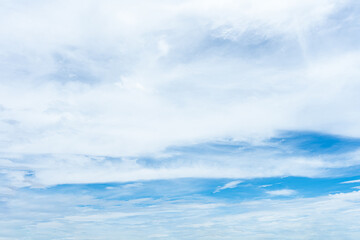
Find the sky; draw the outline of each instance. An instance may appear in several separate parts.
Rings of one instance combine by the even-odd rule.
[[[50,0],[0,0],[0,240],[184,240],[269,239],[360,239],[360,193],[360,42],[360,2],[355,0],[221,0],[155,0],[151,1],[137,0]]]

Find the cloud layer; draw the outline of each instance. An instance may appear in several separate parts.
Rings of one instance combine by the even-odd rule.
[[[136,1],[95,0],[15,1],[5,0],[0,2],[0,239],[226,239],[358,239],[359,200],[358,182],[360,135],[359,83],[360,71],[360,4],[353,0],[261,0],[221,1],[207,0]],[[301,177],[297,186],[286,176]],[[304,190],[300,184],[316,187]],[[265,178],[270,180],[257,186]]]
[[[353,103],[358,101],[359,54],[357,41],[358,35],[353,30],[357,25],[352,19],[359,15],[354,2],[328,0],[316,1],[293,1],[284,2],[278,1],[267,3],[256,1],[225,1],[220,4],[215,1],[167,2],[156,1],[150,4],[138,4],[127,2],[104,1],[100,4],[95,1],[80,2],[58,1],[49,2],[41,1],[34,4],[6,1],[2,3],[2,22],[12,22],[11,26],[2,23],[0,29],[2,85],[0,90],[1,112],[1,149],[6,152],[42,154],[46,153],[108,155],[124,156],[160,151],[168,146],[193,143],[229,137],[250,141],[267,138],[274,135],[277,130],[314,130],[356,137],[360,136],[358,108]]]
[[[337,239],[341,238],[356,239],[360,236],[357,220],[359,216],[359,202],[360,192],[356,191],[313,197],[284,198],[268,199],[258,198],[238,201],[232,197],[215,199],[198,193],[205,191],[201,188],[194,191],[194,185],[183,186],[179,181],[174,184],[144,183],[153,189],[143,195],[156,191],[156,195],[147,198],[139,196],[137,192],[142,191],[147,188],[140,185],[122,186],[112,185],[112,189],[103,189],[107,185],[91,186],[65,186],[54,189],[31,191],[22,191],[8,200],[7,205],[13,210],[0,212],[0,236],[4,239],[106,239],[187,239],[191,236],[197,239],[232,239],[236,238],[257,239],[312,239]]]

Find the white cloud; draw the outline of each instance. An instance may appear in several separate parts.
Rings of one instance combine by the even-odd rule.
[[[355,183],[359,183],[360,182],[360,178],[359,180],[355,180],[340,182],[343,184]]]
[[[78,195],[76,191],[65,196],[57,192],[46,195],[46,191],[21,193],[7,200],[7,204],[15,210],[7,213],[6,218],[0,218],[0,226],[2,230],[2,237],[20,239],[25,233],[27,237],[40,236],[36,239],[60,239],[64,238],[75,239],[115,239],[124,238],[137,240],[146,238],[151,235],[166,234],[167,238],[188,239],[189,235],[199,239],[216,239],[224,235],[226,240],[239,238],[254,239],[274,238],[279,239],[341,238],[356,239],[360,236],[357,220],[360,216],[359,201],[360,191],[309,198],[300,198],[283,200],[269,199],[236,202],[204,198],[200,199],[172,200],[167,198],[155,199],[148,199],[140,204],[134,199],[125,201],[103,199],[93,196]],[[39,214],[33,214],[35,210]],[[298,232],[302,232],[300,238]],[[0,216],[5,213],[1,211]]]
[[[359,138],[360,134],[360,98],[360,51],[358,27],[359,11],[355,0],[282,0],[262,1],[204,0],[167,1],[63,0],[41,1],[1,1],[0,6],[0,168],[0,211],[0,239],[18,239],[24,236],[39,239],[125,239],[164,238],[193,239],[330,239],[359,239],[359,191],[313,198],[248,201],[235,204],[206,199],[194,200],[144,199],[118,200],[115,195],[111,200],[92,195],[96,192],[53,192],[46,195],[47,187],[62,184],[121,182],[161,179],[188,178],[218,178],[241,179],[281,176],[300,176],[315,177],[330,176],[332,169],[352,167],[360,164],[359,152],[300,157],[293,155],[279,156],[277,150],[246,152],[242,155],[200,154],[194,156],[166,150],[170,146],[187,146],[229,138],[247,143],[251,146],[266,146],[263,140],[276,135],[279,130],[309,130]],[[106,195],[117,191],[128,197],[143,185],[136,182],[118,188],[105,186]],[[270,196],[298,196],[296,190],[286,189],[264,191]],[[237,187],[240,181],[233,181],[217,188],[214,192]],[[153,164],[140,160],[144,156],[154,158]]]
[[[83,183],[127,182],[143,180],[186,178],[221,178],[248,179],[262,177],[294,176],[315,177],[324,177],[333,175],[331,170],[359,165],[358,152],[353,152],[331,156],[299,157],[279,156],[279,150],[266,152],[257,151],[241,152],[233,156],[224,155],[220,153],[202,154],[195,153],[187,155],[181,155],[181,151],[171,157],[171,152],[164,152],[164,160],[160,155],[151,156],[143,161],[140,157],[111,158],[99,156],[64,154],[9,156],[7,161],[3,161],[5,165],[0,165],[0,167],[8,169],[2,172],[3,180],[0,185],[7,188],[29,187],[38,188],[60,184]],[[220,186],[218,190],[223,187],[233,187],[239,181],[233,181],[224,186]],[[130,183],[126,188],[142,186],[137,183]]]
[[[35,161],[20,161],[17,176],[9,177],[12,186],[36,181],[39,186],[75,182],[129,181],[143,179],[187,177],[225,177],[232,178],[276,176],[290,174],[310,176],[321,175],[323,168],[357,165],[358,157],[343,163],[334,159],[333,163],[316,158],[306,159],[302,158],[278,159],[271,157],[266,161],[260,156],[256,158],[257,163],[252,164],[249,156],[239,161],[223,159],[223,172],[216,171],[221,162],[218,158],[207,162],[201,159],[193,165],[179,162],[171,167],[152,169],[137,165],[135,160],[119,163],[107,161],[99,162],[78,155],[125,157],[160,153],[168,146],[192,144],[230,137],[251,143],[257,143],[274,135],[279,130],[311,130],[360,137],[360,112],[355,102],[359,101],[359,49],[356,43],[349,44],[339,39],[341,29],[351,32],[352,37],[358,39],[347,27],[357,24],[349,18],[343,19],[339,13],[354,2],[330,0],[310,1],[222,1],[186,1],[120,2],[108,0],[103,2],[41,1],[32,4],[9,1],[2,3],[0,21],[13,23],[0,25],[1,76],[0,97],[1,106],[0,117],[0,149],[2,153],[32,156],[48,154],[46,158],[40,157]],[[36,170],[36,177],[22,180],[23,170]],[[334,46],[324,46],[329,38]],[[340,20],[334,24],[333,18]]]
[[[232,181],[225,184],[224,186],[220,187],[220,186],[216,188],[217,189],[213,192],[215,193],[220,192],[222,190],[234,188],[235,188],[243,181],[235,180],[237,181]]]
[[[275,196],[289,196],[293,195],[297,193],[295,190],[289,189],[282,189],[278,190],[266,191],[267,194]]]

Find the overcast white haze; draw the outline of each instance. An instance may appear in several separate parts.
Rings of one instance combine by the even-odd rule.
[[[357,224],[360,214],[360,2],[353,0],[221,0],[168,0],[123,0],[50,0],[0,0],[0,240],[27,239],[112,239],[116,240],[159,239],[360,239],[360,228]]]

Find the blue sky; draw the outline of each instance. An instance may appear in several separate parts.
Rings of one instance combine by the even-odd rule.
[[[251,0],[132,1],[98,0],[12,1],[2,0],[0,7],[0,240],[40,239],[105,239],[109,240],[166,239],[182,240],[189,239],[360,239],[360,229],[357,223],[360,216],[360,111],[359,107],[360,75],[360,4],[353,0]]]

